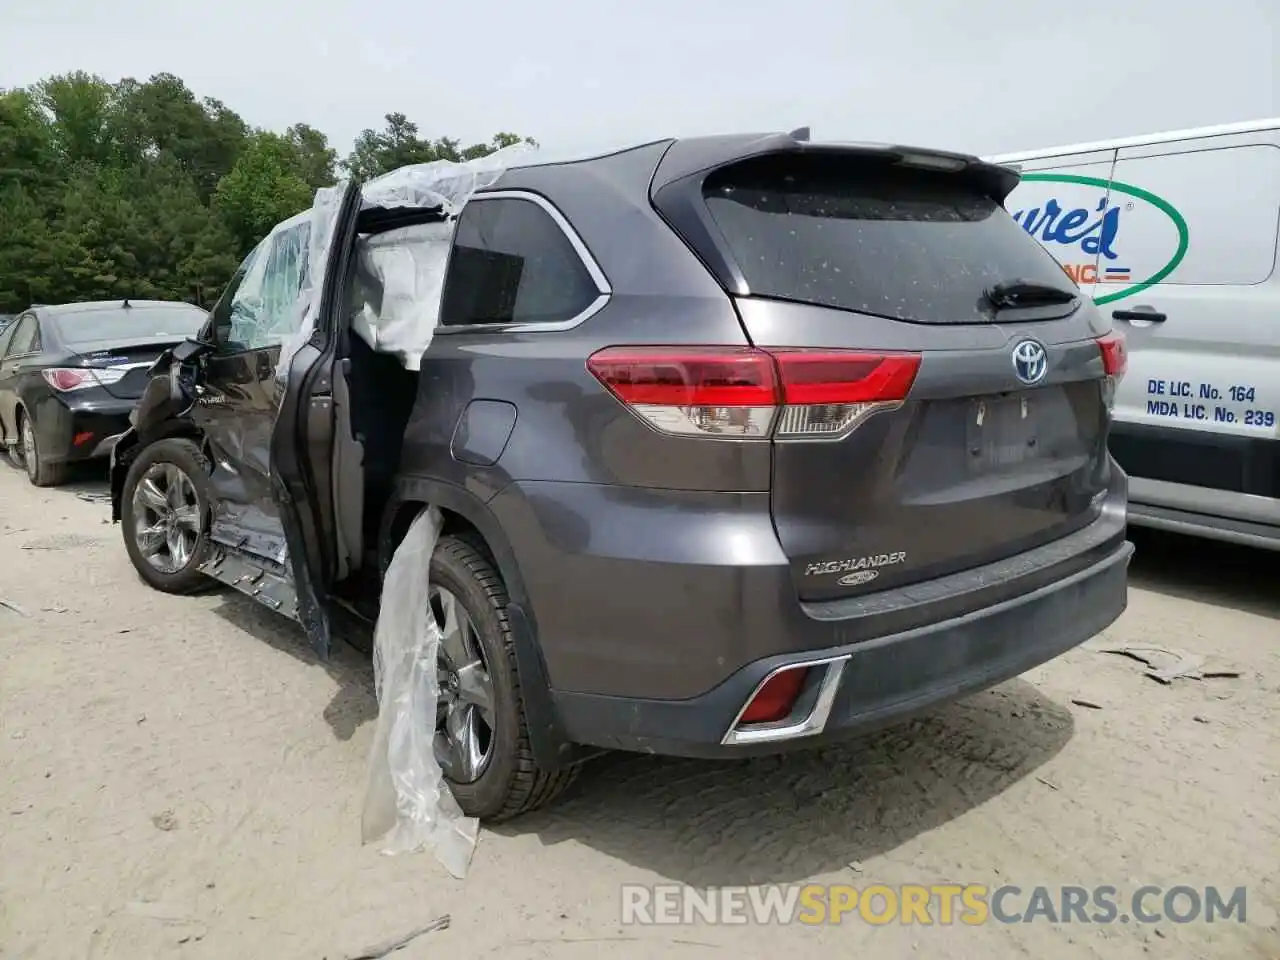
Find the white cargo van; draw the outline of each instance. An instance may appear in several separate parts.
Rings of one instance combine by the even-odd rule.
[[[1020,168],[1024,178],[1005,203],[1012,217],[1048,249],[1080,287],[1115,318],[1129,345],[1128,371],[1117,391],[1111,449],[1130,478],[1130,522],[1280,550],[1280,270],[1276,269],[1280,228],[1280,118],[1012,154],[990,158]]]

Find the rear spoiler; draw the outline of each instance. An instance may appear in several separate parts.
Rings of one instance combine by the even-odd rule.
[[[771,154],[846,155],[852,158],[876,158],[910,167],[962,174],[1000,205],[1021,180],[1016,169],[986,161],[976,156],[934,149],[871,143],[810,142],[807,127],[788,134],[746,134],[696,138],[675,141],[664,155],[655,172],[651,187],[651,197],[672,184],[745,160]]]

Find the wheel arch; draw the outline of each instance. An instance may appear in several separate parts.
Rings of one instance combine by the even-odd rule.
[[[131,428],[121,435],[112,451],[110,463],[110,478],[112,510],[112,522],[120,522],[122,499],[125,481],[132,463],[143,450],[162,439],[179,438],[192,440],[208,455],[207,445],[204,435],[194,423],[184,418],[171,418],[147,425],[141,434],[135,428]]]
[[[440,509],[444,520],[442,535],[467,535],[481,546],[502,578],[508,594],[508,619],[515,647],[517,670],[532,749],[538,765],[547,771],[561,768],[581,759],[579,750],[567,739],[555,706],[528,596],[514,552],[496,517],[478,497],[455,485],[425,478],[401,477],[383,515],[379,540],[379,564],[382,574],[416,516],[430,504]]]

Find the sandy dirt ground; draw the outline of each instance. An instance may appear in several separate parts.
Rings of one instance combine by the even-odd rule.
[[[765,956],[994,958],[1280,958],[1280,556],[1138,533],[1129,610],[1104,639],[1156,642],[1210,655],[1241,676],[1158,684],[1127,658],[1082,648],[995,689],[921,719],[841,747],[775,759],[722,764],[615,755],[591,763],[569,796],[552,809],[483,833],[468,878],[456,882],[427,854],[387,858],[358,839],[366,760],[376,709],[369,661],[346,648],[325,665],[309,656],[298,629],[234,595],[175,598],[148,590],[132,572],[95,476],[54,491],[35,490],[16,469],[0,468],[0,597],[22,609],[0,608],[0,952],[3,958],[344,958],[449,914],[449,929],[424,935],[393,956],[539,958]],[[677,882],[705,886],[809,882],[859,884],[1114,885],[1124,895],[1142,885],[1247,886],[1247,923],[870,925],[855,916],[836,926],[623,926],[620,885]]]

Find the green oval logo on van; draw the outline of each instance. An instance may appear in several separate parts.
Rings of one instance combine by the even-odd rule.
[[[1103,304],[1129,297],[1162,281],[1177,268],[1189,248],[1189,230],[1186,220],[1170,202],[1140,187],[1116,181],[1074,174],[1030,173],[1021,176],[1021,183],[1063,184],[1072,196],[1066,197],[1040,193],[1036,201],[1018,199],[1019,189],[1014,190],[1011,216],[1027,232],[1043,244],[1077,284],[1095,284],[1094,303]],[[1138,250],[1126,243],[1127,225],[1134,218],[1144,222],[1144,249]],[[1170,252],[1167,260],[1159,263],[1162,254],[1156,253],[1157,266],[1152,267],[1152,246],[1158,251],[1163,233]],[[1102,190],[1101,195],[1082,204],[1080,187]],[[1156,224],[1151,223],[1151,213],[1157,213]],[[1113,290],[1099,297],[1098,290]],[[1168,225],[1162,228],[1159,223],[1167,219]]]

